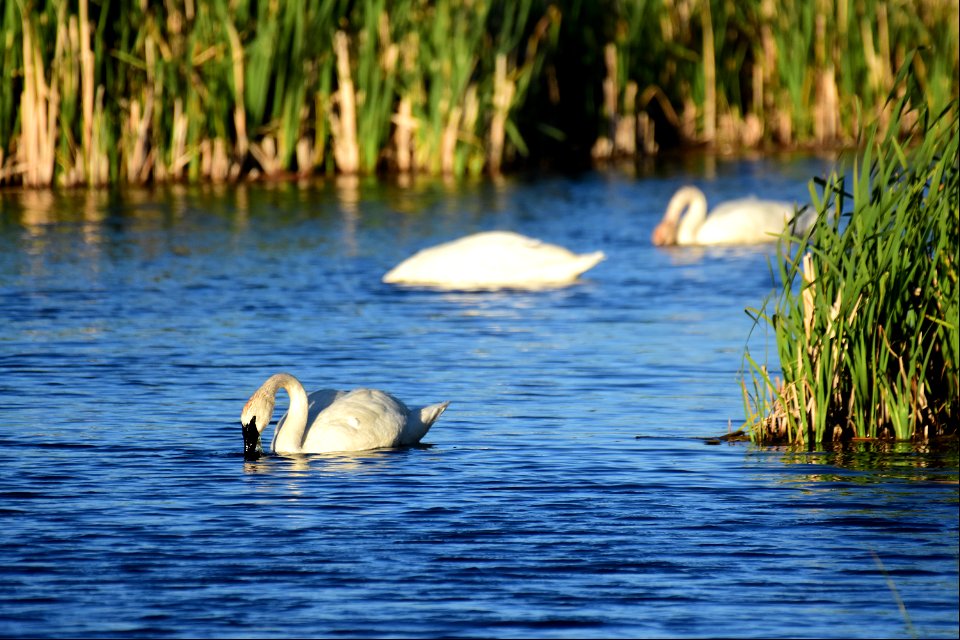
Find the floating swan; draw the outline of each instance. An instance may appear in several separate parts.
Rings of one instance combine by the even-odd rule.
[[[794,216],[795,207],[792,203],[757,199],[752,197],[729,201],[718,205],[707,217],[707,201],[702,191],[694,186],[684,186],[677,191],[669,202],[665,215],[652,234],[653,245],[695,245],[746,244],[775,241],[785,230]],[[807,215],[795,220],[792,225],[793,233],[801,233],[812,224],[814,217]],[[680,218],[685,210],[687,214]]]
[[[271,447],[275,453],[316,453],[340,451],[356,451],[417,444],[448,406],[449,402],[435,404],[413,411],[395,397],[382,391],[370,389],[355,389],[349,392],[327,389],[316,391],[308,396],[299,380],[287,373],[279,373],[270,377],[248,400],[241,413],[245,457],[256,458],[261,453],[260,436],[271,421],[278,391],[285,388],[290,400],[289,410],[277,423]]]
[[[538,288],[568,285],[606,257],[602,251],[585,254],[576,254],[562,247],[507,231],[490,231],[478,233],[422,250],[398,265],[382,278],[385,283],[427,286],[449,289]]]

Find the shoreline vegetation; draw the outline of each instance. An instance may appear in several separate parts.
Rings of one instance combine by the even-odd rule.
[[[956,446],[960,399],[960,131],[957,103],[937,113],[924,107],[908,112],[909,97],[922,90],[902,71],[897,83],[909,87],[908,93],[891,102],[896,121],[914,114],[906,139],[892,134],[898,127],[868,129],[849,176],[836,173],[810,183],[811,200],[818,220],[804,238],[783,238],[779,244],[776,263],[782,290],[773,292],[761,309],[747,309],[758,325],[769,327],[775,337],[782,377],[774,377],[745,350],[746,372],[742,381],[749,438],[761,444],[788,444],[811,448],[855,441],[914,441]]]
[[[895,125],[899,135],[910,131],[921,107],[937,114],[957,99],[960,68],[960,12],[957,1],[817,0],[670,0],[589,2],[532,0],[279,0],[272,2],[212,0],[12,0],[3,4],[0,56],[0,185],[37,187],[243,180],[264,177],[346,174],[495,175],[521,166],[581,167],[610,160],[649,157],[670,149],[702,148],[721,153],[752,150],[855,147],[859,130],[874,122],[880,136]],[[886,97],[896,89],[894,71],[905,66],[922,89],[901,119],[893,117]]]

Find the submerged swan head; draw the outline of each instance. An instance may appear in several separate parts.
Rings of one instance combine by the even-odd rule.
[[[266,427],[270,424],[275,406],[275,393],[264,393],[261,387],[244,405],[241,415],[241,422],[244,444],[244,457],[255,459],[262,455],[261,434]]]
[[[654,229],[651,240],[654,245],[661,246],[692,243],[697,229],[703,221],[706,215],[707,209],[706,197],[701,190],[693,186],[684,186],[677,191],[671,199],[662,220]]]

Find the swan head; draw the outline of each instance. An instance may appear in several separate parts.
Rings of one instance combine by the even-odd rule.
[[[242,424],[242,428],[244,443],[244,457],[248,460],[255,460],[261,457],[263,452],[260,435],[260,431],[257,428],[255,418],[248,424]]]
[[[652,234],[651,240],[653,245],[658,246],[665,246],[677,244],[677,224],[668,220],[664,220],[656,226]]]
[[[661,221],[654,230],[651,239],[652,243],[656,246],[664,246],[682,244],[691,244],[695,242],[696,231],[703,222],[707,212],[706,197],[700,189],[691,185],[687,185],[678,189],[669,202],[665,213]]]
[[[258,459],[262,454],[261,433],[271,421],[275,403],[272,398],[258,392],[253,395],[244,406],[240,418],[244,442],[244,456],[248,459]]]

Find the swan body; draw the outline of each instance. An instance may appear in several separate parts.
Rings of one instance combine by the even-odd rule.
[[[413,445],[419,442],[448,406],[449,402],[434,404],[418,410],[411,410],[402,401],[383,391],[363,388],[346,391],[323,389],[307,395],[300,381],[288,373],[279,373],[270,377],[248,400],[241,413],[245,456],[258,457],[260,450],[260,436],[270,423],[279,390],[285,389],[290,399],[289,408],[277,424],[271,446],[273,452],[283,454],[355,451]]]
[[[708,217],[706,197],[701,190],[693,186],[686,186],[679,189],[670,200],[664,216],[653,232],[652,241],[654,245],[700,245],[749,244],[775,241],[789,226],[794,233],[802,233],[814,221],[809,215],[793,220],[795,207],[792,203],[759,199],[752,197],[729,201],[717,206]]]
[[[543,288],[567,285],[605,258],[603,251],[577,255],[565,248],[509,231],[489,231],[478,233],[422,250],[398,265],[383,277],[384,283],[426,286],[450,289]]]

